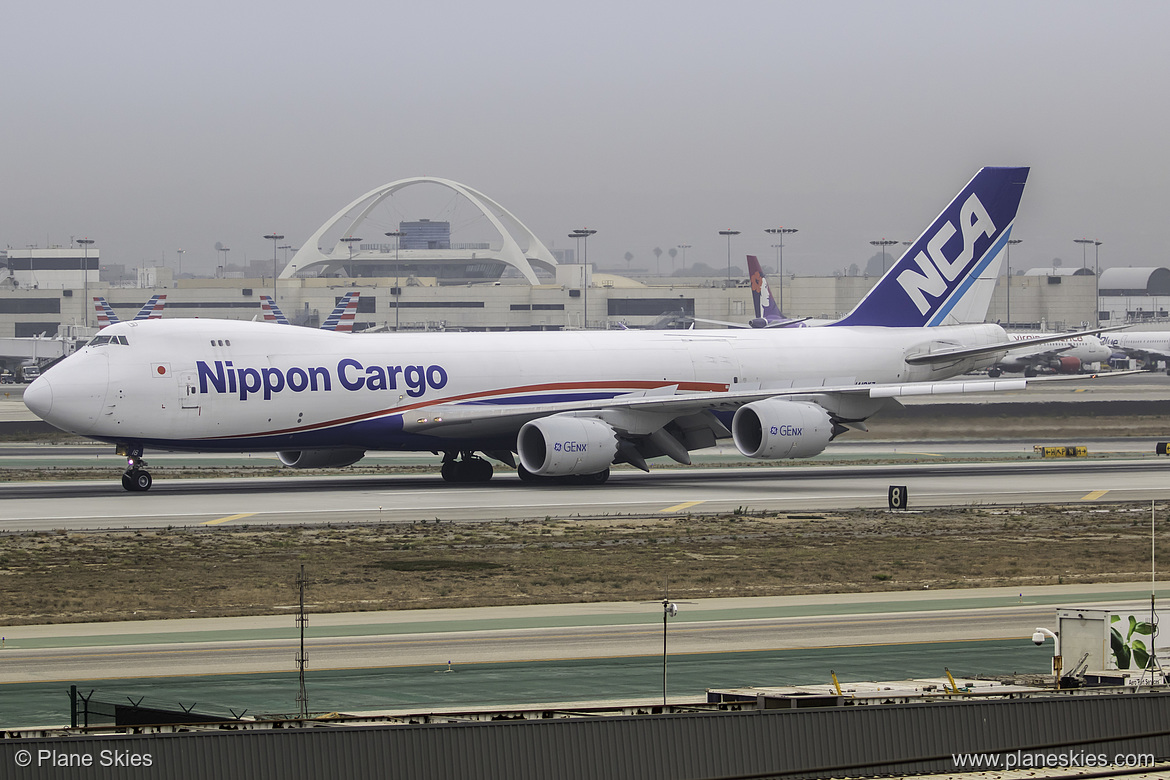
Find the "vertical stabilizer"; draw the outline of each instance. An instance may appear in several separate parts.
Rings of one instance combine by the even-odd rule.
[[[289,321],[272,298],[266,295],[260,295],[261,307],[264,321],[285,325],[290,325]]]
[[[326,320],[321,329],[342,332],[352,332],[360,295],[359,291],[351,291],[341,298],[334,310]]]
[[[988,167],[981,169],[849,314],[834,324],[915,327],[977,323],[985,320],[1005,246],[1009,238],[1029,169],[1025,167]]]

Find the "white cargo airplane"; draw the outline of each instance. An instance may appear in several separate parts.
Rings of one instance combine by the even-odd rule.
[[[769,459],[815,456],[848,427],[857,427],[897,396],[1020,389],[1026,379],[943,383],[938,381],[993,364],[1015,345],[998,325],[982,324],[1029,169],[983,168],[849,315],[825,327],[698,331],[620,331],[346,334],[312,329],[272,327],[259,322],[182,319],[128,322],[108,327],[106,344],[86,346],[43,375],[26,390],[23,400],[34,413],[59,428],[116,445],[128,464],[122,480],[127,491],[148,490],[153,482],[143,459],[143,450],[275,451],[286,466],[305,468],[350,465],[372,449],[443,452],[443,479],[457,483],[490,480],[493,467],[476,452],[517,468],[523,480],[562,478],[583,483],[604,483],[611,465],[625,462],[647,470],[646,460],[662,455],[689,464],[689,452],[730,436],[747,457]]]

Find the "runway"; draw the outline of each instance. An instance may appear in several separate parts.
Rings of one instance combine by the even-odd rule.
[[[1142,501],[1170,499],[1170,459],[1151,456],[1102,460],[1021,461],[1004,463],[903,463],[869,466],[786,466],[665,469],[652,472],[616,471],[605,486],[534,486],[504,474],[483,485],[449,485],[436,476],[287,477],[263,479],[158,479],[149,494],[127,494],[116,481],[9,483],[0,487],[3,531],[126,529],[233,524],[328,524],[437,521],[463,522],[733,511],[741,509],[793,512],[887,507],[887,489],[893,484],[907,487],[910,510],[938,506],[1105,501]]]

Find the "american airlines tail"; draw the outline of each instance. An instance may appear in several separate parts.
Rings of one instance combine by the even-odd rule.
[[[94,296],[93,302],[99,330],[120,322],[120,320],[105,298],[100,296]]]
[[[164,310],[166,301],[166,294],[156,294],[142,307],[134,319],[138,321],[149,319],[160,319]]]
[[[269,322],[274,322],[278,324],[287,325],[291,324],[275,302],[270,296],[264,295],[260,295],[261,305],[264,321]]]
[[[319,329],[326,330],[331,330],[339,332],[352,332],[357,309],[360,292],[352,291],[342,297],[335,308]],[[264,321],[285,325],[291,324],[274,300],[269,296],[260,294],[261,305]]]
[[[111,306],[103,296],[95,296],[93,299],[99,330],[114,324],[121,322]],[[134,318],[135,321],[161,318],[165,305],[166,294],[156,294],[141,308]]]
[[[338,332],[352,332],[360,295],[359,291],[351,291],[344,296],[322,326],[322,330],[334,330]]]
[[[867,325],[893,327],[916,327],[979,323],[985,320],[1003,256],[1002,252],[1008,241],[1029,170],[1025,167],[988,167],[981,169],[849,314],[832,325],[841,326]]]

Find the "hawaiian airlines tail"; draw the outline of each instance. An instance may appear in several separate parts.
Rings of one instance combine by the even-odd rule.
[[[99,330],[121,321],[105,298],[101,296],[95,296],[93,299]],[[152,297],[140,310],[133,319],[137,321],[149,319],[160,319],[165,306],[166,294],[159,294]]]
[[[980,170],[947,207],[847,316],[833,324],[839,326],[865,325],[903,327],[915,327],[978,323],[985,320],[1002,258],[1002,252],[1008,241],[1029,170],[1025,167],[987,167]]]
[[[352,332],[360,295],[359,291],[351,291],[344,296],[322,326],[322,330],[334,330],[338,332]]]
[[[749,322],[751,327],[770,327],[793,323],[793,321],[783,315],[771,291],[768,281],[758,260],[755,255],[747,255],[747,261],[752,293],[755,318]]]

